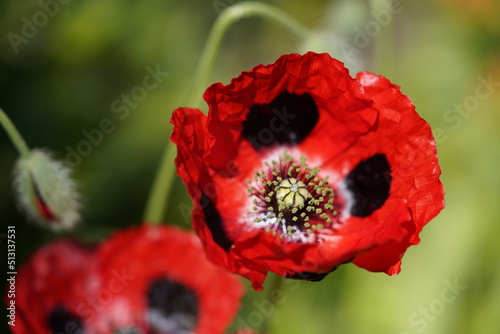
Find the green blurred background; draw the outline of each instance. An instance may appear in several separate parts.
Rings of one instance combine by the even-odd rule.
[[[271,333],[354,334],[379,333],[411,334],[416,333],[500,333],[500,216],[498,211],[500,192],[500,2],[495,0],[473,0],[397,1],[389,26],[380,11],[380,1],[275,0],[266,2],[278,6],[317,33],[317,40],[300,43],[280,27],[257,18],[251,18],[235,24],[225,40],[210,82],[225,82],[259,63],[271,63],[281,54],[320,48],[345,61],[353,71],[370,70],[387,76],[412,98],[419,112],[435,130],[446,192],[447,208],[422,232],[420,245],[409,249],[404,259],[401,274],[393,277],[371,273],[351,265],[345,265],[319,283],[288,281],[283,285],[284,297],[273,316]],[[75,149],[85,137],[82,131],[97,129],[103,117],[111,119],[114,127],[74,169],[84,201],[83,222],[71,235],[96,243],[117,228],[140,223],[149,189],[161,154],[170,132],[169,115],[174,108],[183,105],[193,79],[193,72],[209,30],[221,9],[238,1],[100,0],[62,1],[50,9],[55,14],[44,23],[40,11],[44,10],[38,1],[0,1],[0,105],[12,119],[32,147],[48,147],[65,161],[68,147]],[[39,247],[58,236],[26,221],[16,209],[11,188],[11,172],[17,156],[4,131],[0,129],[0,233],[4,233],[7,225],[16,225],[18,263],[22,262]],[[149,66],[170,74],[121,120],[111,104],[143,82]],[[249,291],[233,328],[243,325],[258,326],[267,310],[261,309],[267,293]],[[174,194],[168,208],[168,221],[189,228],[179,207],[191,206],[183,186],[177,179]],[[13,34],[22,37],[23,26],[37,15],[40,25],[37,32],[13,46]],[[456,293],[443,292],[450,285],[460,285]],[[8,331],[3,319],[0,329]]]

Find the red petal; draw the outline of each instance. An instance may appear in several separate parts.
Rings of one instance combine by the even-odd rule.
[[[284,276],[302,272],[327,273],[341,264],[349,261],[356,256],[377,246],[392,242],[402,242],[408,235],[408,224],[411,220],[411,216],[404,203],[391,199],[385,205],[386,209],[376,211],[371,220],[352,217],[342,228],[317,244],[301,244],[282,241],[263,231],[259,231],[250,237],[236,241],[234,249],[235,254],[252,261],[259,266]]]
[[[303,150],[312,153],[317,152],[325,141],[335,143],[329,147],[329,154],[334,155],[339,153],[373,125],[378,113],[370,107],[370,103],[362,99],[363,91],[358,82],[349,76],[348,71],[342,63],[325,54],[317,54],[310,52],[302,56],[298,54],[290,54],[280,57],[273,65],[259,65],[249,71],[243,72],[227,86],[217,83],[208,88],[203,96],[210,108],[209,112],[207,130],[213,142],[207,155],[207,164],[217,170],[224,170],[229,162],[236,159],[237,155],[241,156],[241,146],[248,143],[241,138],[242,122],[246,119],[250,106],[268,103],[283,91],[298,94],[309,93],[315,101],[320,111],[320,119],[312,133],[303,145]]]
[[[26,334],[44,334],[52,332],[47,323],[51,312],[59,306],[63,306],[68,312],[80,319],[84,325],[91,320],[82,313],[89,305],[87,300],[88,296],[95,296],[99,282],[99,276],[93,250],[70,240],[61,240],[52,243],[40,249],[20,269],[16,279],[16,299],[7,299],[7,306],[11,300],[15,300],[16,310],[16,326],[11,327],[13,333]]]
[[[395,274],[399,273],[402,256],[408,247],[419,242],[418,235],[422,228],[444,208],[444,190],[439,178],[441,172],[438,164],[436,148],[430,127],[416,112],[413,104],[410,99],[401,93],[398,86],[392,84],[383,77],[366,72],[358,74],[358,78],[365,88],[366,96],[374,100],[374,107],[380,110],[380,117],[378,131],[359,144],[365,146],[365,152],[385,150],[391,165],[391,173],[393,178],[391,188],[391,197],[399,197],[405,199],[412,215],[411,234],[400,243],[393,242],[377,247],[355,259],[353,263],[372,271],[383,271],[389,274]]]
[[[39,212],[47,221],[52,222],[57,220],[57,218],[55,215],[45,202],[42,197],[38,191],[36,187],[34,187],[35,191],[34,190],[35,196],[35,203],[37,207]]]
[[[236,277],[230,274],[223,269],[215,266],[206,260],[201,244],[196,236],[192,233],[173,226],[153,226],[143,225],[139,227],[128,228],[117,233],[105,242],[98,251],[104,269],[104,282],[110,282],[116,275],[116,271],[124,273],[125,280],[121,291],[112,299],[98,325],[106,328],[106,323],[113,319],[115,324],[121,327],[134,324],[134,317],[143,315],[146,309],[145,298],[149,282],[159,277],[166,277],[182,284],[196,293],[199,303],[199,318],[194,331],[198,333],[221,333],[232,321],[240,305],[240,300],[243,293],[243,287]]]
[[[399,195],[408,197],[408,203],[417,226],[417,234],[424,225],[437,215],[444,207],[444,190],[439,178],[441,171],[439,166],[435,142],[429,124],[418,115],[412,102],[409,98],[400,92],[399,87],[391,83],[384,77],[365,72],[358,74],[358,79],[364,86],[367,97],[373,99],[375,107],[381,111],[380,129],[390,141],[386,145],[394,148],[394,162],[397,166],[396,170],[402,180],[393,187]]]

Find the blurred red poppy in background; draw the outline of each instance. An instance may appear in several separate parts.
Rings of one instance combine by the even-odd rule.
[[[140,317],[147,325],[148,333],[222,333],[231,323],[239,308],[244,289],[237,277],[229,273],[225,269],[215,266],[207,260],[200,241],[193,233],[171,226],[153,226],[143,225],[120,231],[106,241],[99,250],[102,265],[103,281],[109,284],[118,276],[123,278],[123,290],[113,296],[102,314],[96,314],[98,324],[104,327],[112,318],[115,328],[134,328],[134,317]]]
[[[238,311],[244,287],[235,276],[207,261],[200,242],[194,234],[176,227],[143,225],[119,231],[97,248],[90,248],[68,240],[56,241],[42,248],[21,268],[17,277],[18,291],[16,303],[18,317],[13,332],[22,334],[71,333],[99,334],[114,333],[161,333],[165,334],[196,333],[218,334],[224,332]]]
[[[16,310],[16,323],[10,328],[15,333],[24,334],[29,333],[38,334],[57,333],[77,333],[87,327],[87,322],[79,316],[79,305],[90,296],[94,295],[101,282],[95,247],[85,246],[73,240],[64,239],[53,242],[39,249],[26,264],[21,267],[16,278],[16,294],[15,299],[7,298],[7,305],[14,301]]]

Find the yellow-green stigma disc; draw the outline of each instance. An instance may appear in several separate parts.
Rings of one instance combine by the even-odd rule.
[[[280,206],[291,207],[295,207],[303,204],[307,200],[310,195],[304,182],[300,181],[295,178],[288,178],[281,181],[277,187],[276,193],[276,197]]]

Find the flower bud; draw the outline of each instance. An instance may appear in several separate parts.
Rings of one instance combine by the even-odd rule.
[[[80,204],[78,194],[75,189],[75,182],[70,178],[71,170],[60,162],[54,159],[50,153],[44,150],[34,149],[28,157],[20,157],[15,166],[14,171],[14,179],[13,184],[19,207],[22,211],[26,212],[27,216],[34,221],[54,231],[67,230],[73,228],[80,218],[79,211]]]

